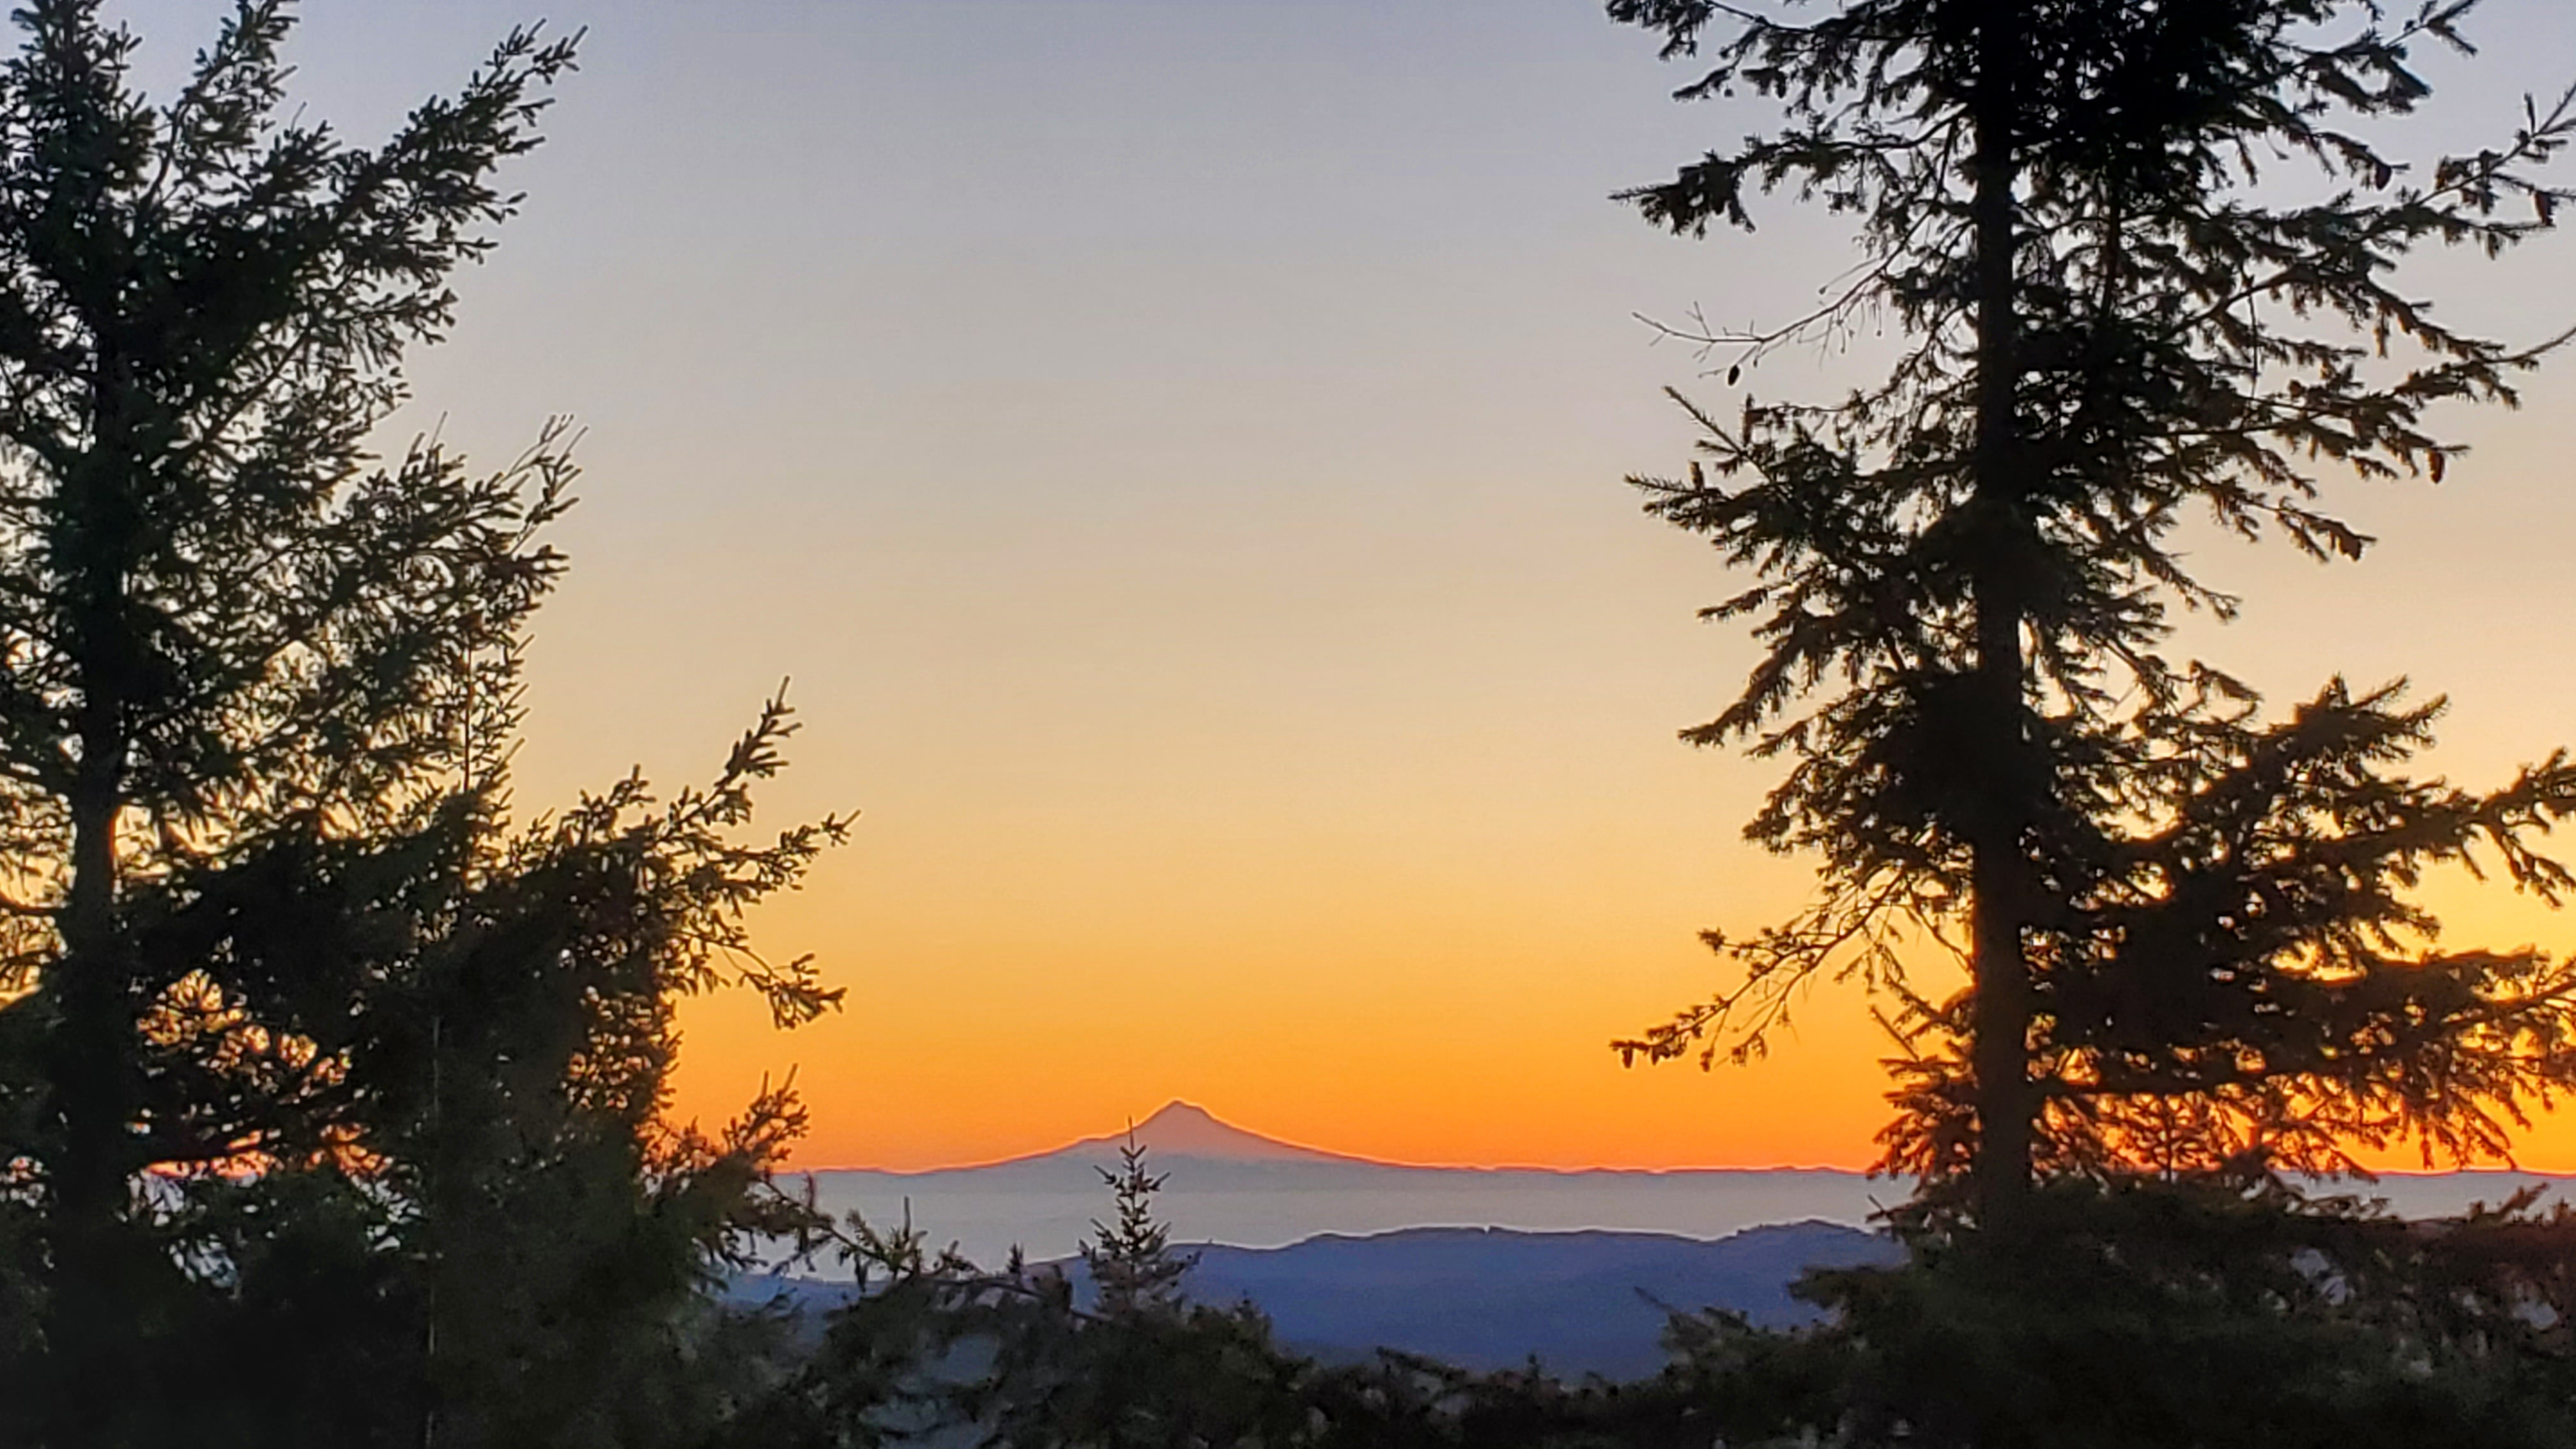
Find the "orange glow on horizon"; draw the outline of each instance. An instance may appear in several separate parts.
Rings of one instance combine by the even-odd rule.
[[[996,1162],[1112,1131],[1178,1097],[1265,1136],[1387,1163],[1538,1168],[1869,1167],[1887,1111],[1878,1061],[1890,1051],[1856,987],[1818,986],[1769,1060],[1701,1072],[1694,1062],[1622,1069],[1605,1042],[1644,1026],[1717,983],[1721,965],[1681,933],[1560,918],[1557,933],[1513,934],[1416,902],[1435,928],[1351,909],[1245,947],[1231,972],[1195,978],[1186,968],[1191,922],[1163,922],[1172,935],[1108,951],[952,920],[939,932],[858,934],[844,949],[863,961],[938,953],[942,973],[847,972],[849,1007],[793,1034],[770,1030],[764,1008],[737,993],[689,1003],[677,1115],[718,1121],[791,1064],[816,1123],[795,1165],[916,1170]],[[2526,896],[2445,876],[2426,895],[2448,919],[2447,941],[2512,945],[2567,936],[2567,924]],[[2537,1111],[2514,1164],[2533,1171],[2576,1172],[2576,1115]],[[840,918],[814,893],[769,909],[763,932],[812,943]],[[1336,933],[1361,939],[1384,932],[1374,960],[1345,944],[1331,996],[1313,996],[1313,959]],[[1006,991],[1031,956],[1047,960],[1059,992]],[[2412,1148],[2362,1154],[2375,1171],[2425,1171]],[[1586,958],[1610,961],[1575,995],[1541,995],[1539,987],[1576,978]],[[1133,984],[1158,978],[1192,981],[1192,1000],[1175,1004]],[[1762,861],[1783,904],[1795,899],[1795,863]],[[1497,989],[1469,997],[1453,984],[1481,974]],[[1520,903],[1544,920],[1549,901],[1525,895]],[[1125,1012],[1085,1001],[1133,1000]]]
[[[1694,433],[1663,388],[1713,403],[1831,397],[1868,380],[1884,342],[1774,354],[1729,390],[1634,315],[1778,322],[1850,262],[1849,219],[1778,198],[1757,234],[1678,240],[1605,199],[1766,121],[1755,103],[1682,106],[1645,36],[1562,0],[1484,0],[1463,28],[1454,6],[1034,5],[875,5],[606,7],[537,149],[507,173],[528,204],[463,276],[454,341],[420,351],[394,439],[428,431],[484,463],[514,456],[553,413],[580,420],[583,502],[553,535],[572,567],[535,626],[517,797],[530,814],[641,767],[664,791],[703,778],[782,677],[802,725],[758,828],[861,808],[853,841],[754,922],[763,953],[816,953],[847,1009],[785,1036],[738,992],[688,1003],[675,1111],[714,1123],[790,1067],[813,1116],[801,1164],[929,1167],[1043,1151],[1184,1097],[1259,1133],[1386,1161],[1557,1166],[1866,1166],[1884,1116],[1881,1034],[1851,990],[1819,988],[1770,1060],[1744,1069],[1621,1068],[1608,1048],[1727,983],[1694,932],[1759,928],[1803,901],[1813,862],[1768,857],[1739,839],[1779,766],[1674,741],[1725,706],[1754,657],[1743,630],[1694,617],[1743,585],[1701,541],[1641,515],[1623,475],[1679,471]],[[2434,429],[2475,446],[2438,487],[2327,480],[2326,504],[2381,541],[2348,567],[2195,535],[2193,566],[2245,602],[2241,623],[2189,619],[2174,644],[2294,703],[2338,670],[2362,685],[2406,674],[2453,698],[2438,769],[2481,785],[2570,736],[2564,553],[2576,530],[2576,356],[2519,379],[2523,409],[2441,410]],[[514,14],[449,4],[312,6],[294,44],[318,114],[368,135],[475,63]],[[2409,156],[2484,146],[2576,71],[2563,0],[2503,0],[2478,12],[2479,56],[2425,56],[2437,89]],[[2407,273],[2457,326],[2531,343],[2576,314],[2567,228],[2491,267],[2440,258]],[[2576,949],[2576,921],[2443,884],[2458,945],[2482,939]],[[2576,1169],[2576,1112],[2528,1134],[2527,1164]]]

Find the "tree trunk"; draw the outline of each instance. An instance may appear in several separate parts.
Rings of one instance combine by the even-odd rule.
[[[47,1333],[54,1372],[54,1441],[57,1446],[111,1446],[127,1440],[121,1424],[131,1376],[150,1369],[136,1360],[155,1262],[134,1241],[132,1182],[140,1166],[131,1129],[140,1109],[136,1065],[136,968],[120,919],[118,827],[123,805],[136,648],[126,611],[134,486],[121,444],[116,369],[104,360],[93,406],[96,441],[83,465],[62,480],[70,525],[54,548],[73,599],[69,631],[80,701],[72,723],[80,751],[66,801],[73,831],[70,876],[59,926],[62,945],[52,1080],[60,1156],[48,1168],[53,1266]]]
[[[49,1295],[48,1336],[55,1365],[56,1443],[63,1445],[116,1443],[114,1408],[124,1376],[133,1371],[129,1323],[142,1307],[126,1242],[131,1188],[127,1124],[133,1119],[129,977],[116,939],[114,899],[115,802],[76,803],[73,875],[62,923],[64,949],[55,1038],[55,1119],[61,1135],[60,1156],[48,1173],[52,1204],[53,1292]]]
[[[2024,939],[2032,895],[2025,844],[2032,821],[2024,762],[2030,742],[2022,737],[2026,667],[2021,646],[2025,612],[2020,581],[2026,528],[2015,400],[2019,370],[2014,267],[2017,100],[2012,82],[2020,29],[2013,0],[1990,2],[1979,43],[1973,220],[1977,293],[1977,430],[1973,506],[1979,519],[1973,581],[1978,653],[1975,672],[1978,726],[1989,733],[1976,755],[1985,777],[1973,782],[1972,1046],[1978,1132],[1971,1184],[1980,1225],[2009,1232],[2030,1192],[2035,1100],[2028,1072],[2031,984]]]

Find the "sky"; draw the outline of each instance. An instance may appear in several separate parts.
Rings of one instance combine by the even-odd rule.
[[[1606,1047],[1723,983],[1696,930],[1750,928],[1796,907],[1812,869],[1740,841],[1773,767],[1675,741],[1725,703],[1752,654],[1740,632],[1693,617],[1735,585],[1703,543],[1641,516],[1623,475],[1677,470],[1691,433],[1661,389],[1728,394],[1637,316],[1759,322],[1799,310],[1851,255],[1833,219],[1774,203],[1756,235],[1674,240],[1606,199],[1764,124],[1752,105],[1675,105],[1681,74],[1589,0],[586,0],[307,0],[292,51],[307,112],[370,142],[524,20],[588,32],[539,149],[505,177],[528,198],[488,262],[461,278],[455,335],[412,361],[414,399],[387,439],[427,430],[497,467],[560,414],[582,425],[583,503],[556,535],[574,569],[537,626],[517,797],[531,810],[639,767],[666,785],[704,777],[782,679],[804,725],[764,823],[859,809],[854,838],[755,920],[765,954],[815,953],[846,1007],[786,1036],[740,995],[689,1004],[676,1111],[713,1122],[790,1069],[814,1116],[800,1164],[929,1167],[1043,1150],[1185,1097],[1268,1134],[1395,1161],[1551,1165],[1866,1165],[1887,1044],[1849,992],[1819,991],[1771,1060],[1747,1069],[1622,1069]],[[2327,677],[2410,678],[2454,703],[2434,769],[2477,783],[2576,735],[2567,544],[2576,527],[2576,356],[2529,385],[2525,409],[2445,420],[2474,450],[2442,486],[2343,488],[2338,501],[2384,542],[2343,569],[2211,542],[2206,572],[2248,599],[2244,622],[2188,641],[2286,701]],[[2443,96],[2400,145],[2410,155],[2484,144],[2576,76],[2563,0],[2489,0],[2477,59],[2427,62]],[[2453,321],[2532,341],[2576,322],[2576,238],[2550,237],[2496,267],[2445,258],[2415,274]],[[2451,938],[2576,949],[2576,921],[2444,880]],[[166,84],[216,22],[212,0],[127,0],[146,84]],[[1747,379],[1763,396],[1830,395],[1867,373],[1870,338],[1841,351],[1773,355]],[[2576,1171],[2575,1110],[2530,1133],[2524,1165]]]

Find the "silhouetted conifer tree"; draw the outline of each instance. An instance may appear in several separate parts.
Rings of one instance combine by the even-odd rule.
[[[1098,1169],[1104,1184],[1111,1189],[1115,1207],[1113,1223],[1093,1222],[1093,1235],[1079,1247],[1096,1289],[1101,1310],[1113,1316],[1174,1311],[1179,1301],[1179,1285],[1196,1261],[1196,1255],[1176,1252],[1170,1246],[1170,1228],[1154,1211],[1154,1199],[1165,1179],[1147,1170],[1147,1149],[1136,1140],[1132,1126],[1120,1150],[1120,1169]]]
[[[1769,349],[1876,317],[1902,342],[1887,377],[1834,403],[1753,402],[1730,418],[1685,401],[1705,438],[1684,479],[1641,479],[1653,513],[1704,535],[1755,580],[1711,614],[1752,620],[1766,651],[1737,701],[1686,739],[1749,742],[1790,769],[1747,832],[1766,846],[1821,855],[1823,892],[1809,911],[1746,940],[1709,939],[1744,968],[1743,983],[1618,1049],[1633,1058],[1756,1053],[1805,982],[1839,974],[1896,996],[1905,1050],[1885,1165],[1969,1184],[1988,1222],[2011,1219],[2038,1172],[2202,1171],[2249,1154],[2283,1167],[2335,1167],[2350,1147],[2409,1140],[2452,1160],[2501,1153],[2524,1100],[2576,1082],[2576,971],[2534,950],[2445,950],[2409,890],[2431,866],[2476,857],[2554,903],[2572,879],[2533,839],[2576,805],[2576,768],[2560,753],[2489,792],[2404,775],[2440,707],[2334,681],[2280,718],[2223,671],[2164,653],[2177,606],[2232,616],[2237,602],[2188,570],[2176,533],[2192,515],[2326,559],[2359,558],[2369,541],[2325,506],[2314,470],[2438,480],[2462,450],[2435,430],[2446,403],[2512,402],[2511,379],[2542,353],[2454,331],[2399,282],[2399,264],[2425,246],[2500,252],[2550,225],[2569,195],[2535,176],[2576,130],[2568,103],[2531,106],[2496,148],[2411,169],[2378,140],[2428,95],[2412,49],[2464,43],[2455,27],[2476,0],[2430,0],[2399,20],[2360,0],[1849,0],[1824,13],[1696,0],[1609,0],[1612,17],[1658,31],[1668,58],[1708,54],[1684,98],[1752,95],[1781,110],[1786,125],[1625,196],[1675,232],[1749,225],[1760,194],[1782,190],[1855,219],[1862,262],[1813,312],[1760,332],[1689,328],[1737,381]],[[1948,943],[1968,968],[1969,989],[1940,1000],[1910,986],[1907,954]]]
[[[854,1215],[843,1225],[822,1224],[811,1246],[834,1249],[858,1277],[847,1301],[831,1311],[816,1351],[723,1430],[715,1442],[724,1446],[871,1446],[906,1442],[973,1443],[996,1449],[1182,1449],[1202,1445],[1325,1446],[1396,1442],[1375,1432],[1369,1391],[1277,1345],[1267,1319],[1248,1302],[1222,1308],[1188,1302],[1177,1289],[1196,1257],[1172,1251],[1169,1226],[1153,1210],[1162,1179],[1147,1168],[1147,1150],[1130,1137],[1118,1172],[1102,1171],[1116,1210],[1079,1249],[1096,1291],[1088,1308],[1063,1264],[1028,1265],[1016,1254],[998,1271],[983,1270],[951,1250],[933,1254],[912,1224],[881,1232]],[[1346,1432],[1334,1423],[1346,1403],[1356,1429]]]
[[[382,146],[360,149],[285,107],[284,4],[242,0],[174,97],[150,101],[128,79],[135,41],[87,0],[32,0],[0,79],[0,1090],[0,1438],[12,1443],[649,1444],[671,1434],[693,1385],[674,1370],[719,1337],[698,1288],[728,1244],[764,1222],[747,1189],[800,1118],[774,1093],[717,1139],[663,1125],[673,995],[741,978],[793,1023],[829,1003],[804,962],[768,966],[747,951],[740,915],[840,833],[835,819],[748,846],[734,839],[790,725],[774,704],[711,786],[657,802],[637,779],[522,827],[507,818],[522,628],[563,564],[537,535],[568,503],[568,436],[556,427],[512,467],[479,476],[432,443],[379,461],[368,438],[402,400],[401,354],[451,323],[450,277],[516,204],[492,182],[496,165],[534,145],[546,88],[573,64],[572,43],[517,31],[453,95],[424,102]]]

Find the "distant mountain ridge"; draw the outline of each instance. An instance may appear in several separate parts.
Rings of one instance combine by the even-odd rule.
[[[1252,1248],[1277,1248],[1326,1234],[1367,1235],[1419,1227],[1499,1228],[1529,1232],[1600,1230],[1657,1233],[1710,1242],[1758,1225],[1817,1221],[1865,1229],[1882,1209],[1911,1195],[1912,1182],[1835,1169],[1563,1169],[1423,1166],[1389,1163],[1281,1141],[1227,1122],[1195,1104],[1175,1100],[1136,1124],[1134,1132],[1166,1185],[1156,1205],[1180,1239]],[[910,1221],[940,1247],[953,1243],[975,1260],[996,1264],[1016,1247],[1037,1260],[1068,1256],[1110,1207],[1098,1170],[1114,1166],[1127,1133],[1119,1130],[993,1164],[922,1171],[832,1170],[811,1174],[823,1207],[858,1212],[880,1226]],[[2398,1213],[2412,1217],[2454,1216],[2474,1201],[2499,1202],[2521,1187],[2537,1185],[2570,1202],[2570,1179],[2497,1172],[2389,1176],[2374,1184],[2331,1183],[2327,1189],[2385,1198]]]
[[[1369,1236],[1323,1235],[1275,1249],[1187,1244],[1197,1261],[1182,1283],[1188,1298],[1218,1307],[1248,1301],[1268,1316],[1280,1343],[1327,1362],[1355,1362],[1388,1347],[1482,1372],[1521,1366],[1535,1358],[1552,1373],[1630,1379],[1650,1374],[1663,1363],[1660,1337],[1670,1312],[1725,1308],[1767,1327],[1814,1321],[1817,1310],[1792,1298],[1789,1286],[1808,1269],[1892,1264],[1902,1253],[1888,1238],[1836,1224],[1807,1222],[1753,1228],[1713,1242],[1660,1234],[1603,1232],[1532,1233],[1490,1228],[1416,1228]],[[736,1302],[794,1304],[813,1321],[846,1299],[847,1286],[796,1278],[745,1278],[731,1289]],[[1076,1258],[1038,1265],[1068,1275],[1081,1299],[1089,1296],[1085,1264]]]
[[[1664,1319],[1717,1306],[1775,1329],[1820,1318],[1787,1291],[1807,1270],[1886,1266],[1904,1256],[1891,1240],[1832,1222],[1785,1222],[1731,1234],[1715,1243],[1658,1232],[1516,1232],[1505,1227],[1413,1227],[1357,1239],[1331,1233],[1280,1248],[1202,1248],[1181,1288],[1199,1302],[1253,1302],[1291,1349],[1329,1361],[1354,1361],[1387,1347],[1486,1372],[1539,1361],[1551,1372],[1636,1380],[1664,1365]]]
[[[1764,1172],[1810,1172],[1865,1177],[1846,1169],[1783,1167],[1761,1168],[1691,1168],[1502,1166],[1400,1162],[1289,1142],[1228,1122],[1196,1103],[1175,1097],[1130,1128],[1079,1139],[1062,1146],[983,1162],[928,1168],[815,1168],[817,1175],[861,1173],[890,1178],[927,1177],[1002,1170],[1067,1161],[1112,1161],[1132,1134],[1156,1158],[1184,1157],[1217,1162],[1295,1162],[1336,1163],[1411,1172],[1645,1176]]]
[[[1329,1361],[1355,1361],[1383,1346],[1482,1371],[1519,1367],[1535,1357],[1552,1373],[1629,1379],[1649,1375],[1665,1362],[1660,1340],[1670,1312],[1722,1308],[1774,1328],[1815,1321],[1818,1311],[1790,1296],[1790,1286],[1809,1269],[1892,1265],[1903,1253],[1890,1239],[1837,1224],[1810,1221],[1751,1228],[1712,1242],[1663,1234],[1604,1232],[1535,1233],[1493,1228],[1419,1228],[1363,1237],[1324,1235],[1273,1250],[1204,1246],[1183,1287],[1201,1302],[1250,1301],[1264,1311],[1287,1346]]]

